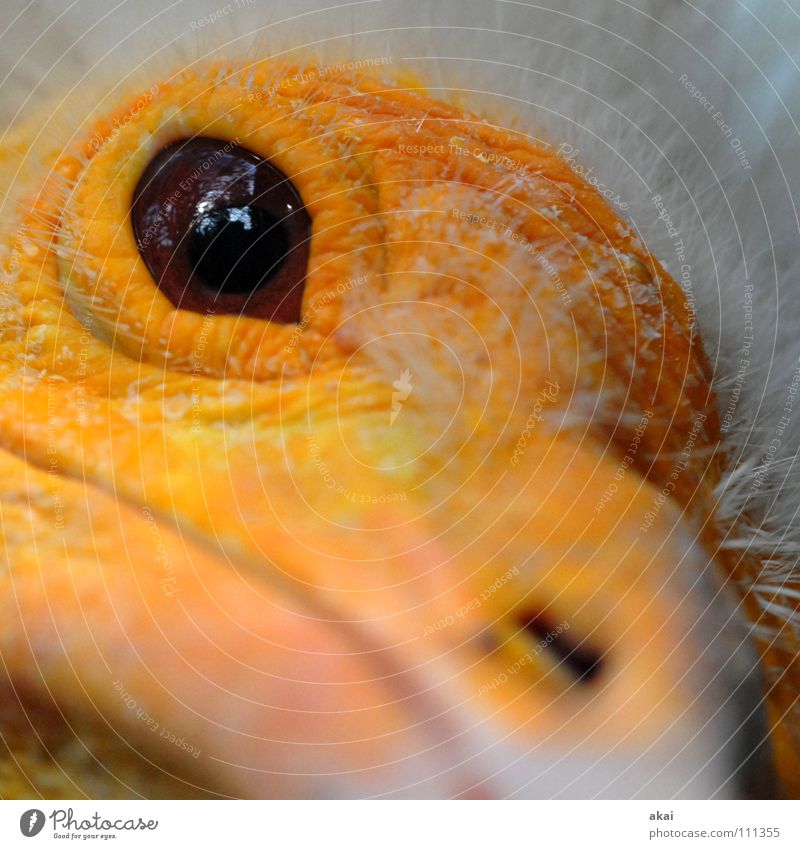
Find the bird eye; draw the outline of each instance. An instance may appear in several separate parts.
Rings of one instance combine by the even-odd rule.
[[[133,226],[139,252],[159,288],[177,308],[203,313],[210,312],[251,316],[286,324],[299,322],[309,252],[311,221],[302,201],[288,177],[274,165],[245,148],[217,139],[197,137],[168,145],[152,159],[136,186],[132,208]]]

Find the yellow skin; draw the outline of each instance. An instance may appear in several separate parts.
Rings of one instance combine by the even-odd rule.
[[[0,517],[5,547],[0,579],[0,650],[7,672],[0,726],[8,745],[0,769],[2,796],[226,795],[277,796],[380,795],[731,795],[732,753],[704,767],[744,718],[724,706],[749,664],[713,677],[740,641],[730,593],[720,593],[707,564],[720,539],[711,496],[723,468],[709,369],[681,290],[616,214],[559,158],[521,133],[497,128],[410,85],[390,87],[366,76],[261,64],[238,71],[213,65],[163,81],[65,142],[35,140],[36,128],[23,129],[0,155],[8,195],[0,245],[6,273],[0,329]],[[164,145],[196,135],[234,141],[276,164],[292,180],[314,222],[301,326],[176,310],[158,289],[138,253],[130,221],[130,199],[142,171]],[[606,655],[598,678],[583,684],[522,625],[535,613],[565,628],[572,642]],[[784,792],[793,793],[794,750],[786,722],[772,735]],[[771,695],[770,716],[776,726],[796,692],[787,682]],[[719,579],[758,567],[719,557]],[[392,414],[394,382],[410,385]]]

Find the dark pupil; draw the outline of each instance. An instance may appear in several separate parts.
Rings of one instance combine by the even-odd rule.
[[[254,291],[273,277],[288,255],[289,235],[283,222],[262,208],[255,206],[238,206],[213,210],[200,218],[190,237],[189,255],[195,272],[206,286],[227,293],[244,294]]]
[[[136,188],[132,209],[134,231],[141,255],[159,287],[176,307],[200,312],[231,313],[270,319],[282,323],[299,323],[309,247],[311,223],[301,199],[287,177],[273,165],[248,150],[217,139],[197,138],[169,145],[151,161]]]

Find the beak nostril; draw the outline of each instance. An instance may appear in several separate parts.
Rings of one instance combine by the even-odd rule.
[[[556,657],[556,662],[566,668],[579,684],[591,684],[602,672],[604,665],[604,656],[593,649],[585,639],[575,640],[566,633],[569,629],[569,624],[563,621],[559,623],[541,613],[528,613],[524,612],[517,617],[517,622],[520,628],[537,641],[536,652],[548,650]]]

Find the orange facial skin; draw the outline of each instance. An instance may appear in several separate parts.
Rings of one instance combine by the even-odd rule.
[[[615,212],[550,148],[427,96],[420,88],[326,68],[281,67],[265,62],[238,69],[212,65],[161,82],[68,140],[38,142],[35,166],[26,130],[0,154],[3,180],[19,204],[3,217],[1,250],[5,269],[0,330],[0,519],[5,547],[0,579],[0,651],[6,672],[0,795],[464,796],[554,795],[732,795],[736,766],[725,743],[741,729],[728,697],[753,673],[733,595],[719,586],[757,572],[760,565],[717,550],[726,532],[715,519],[713,491],[724,468],[710,371],[683,293]],[[175,309],[150,278],[129,223],[133,190],[150,160],[167,144],[197,135],[231,141],[271,161],[292,180],[314,223],[300,325]],[[768,695],[775,767],[789,796],[800,792],[791,710],[798,695],[791,673]],[[786,667],[794,648],[746,598],[748,616],[771,628],[759,648],[760,668]],[[581,682],[550,646],[565,637],[598,660],[597,674]]]

